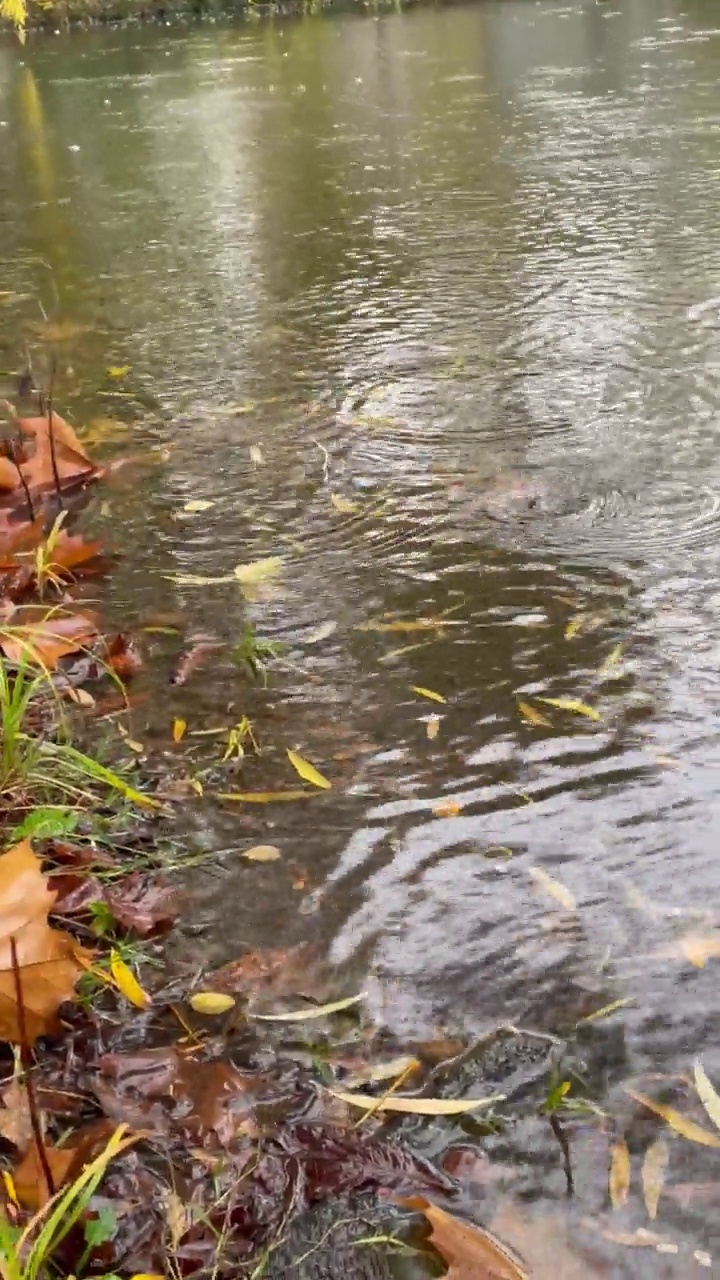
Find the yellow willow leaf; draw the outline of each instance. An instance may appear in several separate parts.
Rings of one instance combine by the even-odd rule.
[[[613,671],[614,668],[619,664],[624,652],[624,643],[620,642],[614,647],[600,666],[598,674],[602,677]]]
[[[441,704],[445,704],[447,700],[444,696],[433,690],[422,686],[412,686],[412,691],[423,697]]]
[[[250,1014],[255,1020],[278,1022],[301,1022],[310,1019],[318,1019],[334,1013],[340,1012],[357,1004],[366,999],[367,993],[363,992],[357,995],[319,1006],[311,1006],[306,1009],[282,1014],[265,1015],[257,1014]]]
[[[440,725],[440,718],[436,715],[431,715],[426,722],[426,735],[428,739],[433,740],[438,736]]]
[[[301,778],[315,786],[322,789],[330,789],[332,784],[309,762],[293,750],[287,748],[287,755],[290,762]]]
[[[243,852],[242,857],[248,860],[258,862],[271,862],[279,859],[281,855],[280,851],[277,847],[270,845],[257,845]]]
[[[545,727],[552,727],[552,722],[531,704],[524,701],[518,701],[517,706],[518,710],[524,719],[533,725]]]
[[[20,1207],[14,1182],[10,1173],[5,1170],[1,1171],[3,1182],[7,1196],[10,1201],[16,1208]]]
[[[176,718],[173,722],[172,732],[173,742],[177,744],[182,740],[187,728],[187,723],[184,719]]]
[[[128,364],[120,366],[112,366],[107,369],[108,376],[112,378],[123,378],[130,372],[131,366]]]
[[[618,1139],[612,1146],[610,1171],[609,1176],[609,1193],[613,1208],[618,1209],[626,1203],[629,1191],[631,1171],[629,1151],[626,1142],[622,1139]]]
[[[420,1069],[421,1065],[419,1059],[409,1056],[401,1056],[389,1062],[371,1065],[348,1077],[344,1082],[346,1089],[353,1089],[369,1082],[377,1083],[392,1080]]]
[[[666,1171],[669,1161],[669,1148],[667,1142],[661,1138],[651,1144],[647,1150],[642,1165],[642,1180],[644,1200],[649,1218],[654,1221],[656,1217],[660,1197],[664,1184]]]
[[[432,813],[436,816],[441,817],[456,817],[461,813],[463,807],[461,803],[454,800],[449,799],[438,802],[432,809]]]
[[[128,749],[135,754],[139,755],[143,754],[145,749],[142,743],[129,737],[125,737],[124,742]]]
[[[387,622],[380,620],[370,620],[364,623],[356,625],[354,629],[358,631],[384,633],[393,633],[397,632],[410,633],[418,631],[435,630],[449,624],[443,618],[422,618],[413,620],[399,620]]]
[[[587,1025],[610,1016],[614,1012],[635,1003],[635,997],[627,997],[615,1001],[605,1006],[578,1020],[575,1026]]]
[[[528,869],[531,876],[540,887],[568,911],[576,911],[576,901],[570,890],[557,880],[552,877],[540,867],[534,866]]]
[[[360,509],[358,503],[348,499],[338,494],[331,494],[331,503],[340,514],[356,514]]]
[[[289,789],[281,791],[255,792],[217,793],[215,798],[225,801],[265,804],[277,802],[293,801],[312,798],[317,794],[307,790]]]
[[[212,992],[197,992],[192,995],[189,1000],[190,1007],[196,1012],[204,1015],[215,1016],[226,1012],[235,1006],[235,1001],[233,997],[227,994]]]
[[[652,1099],[625,1086],[624,1091],[634,1100],[647,1108],[662,1119],[675,1131],[689,1140],[698,1144],[715,1148],[720,1148],[720,1136],[709,1131],[684,1116],[673,1108],[656,1102]]]
[[[580,715],[584,716],[598,722],[601,718],[600,714],[593,708],[579,700],[568,698],[560,698],[538,697],[538,700],[548,705]]]
[[[165,1275],[158,1273],[136,1273],[132,1275],[131,1280],[165,1280]]]
[[[571,640],[576,635],[577,635],[583,626],[587,616],[586,614],[580,614],[569,621],[565,628],[564,635],[567,640]]]
[[[110,967],[112,976],[118,989],[125,998],[136,1007],[142,1009],[147,1008],[151,1003],[151,998],[142,988],[132,972],[119,955],[117,951],[113,949],[110,956]]]
[[[705,1072],[699,1060],[695,1061],[694,1068],[694,1075],[696,1088],[701,1101],[709,1117],[717,1128],[720,1128],[720,1099],[711,1082]]]
[[[163,574],[164,579],[183,586],[201,586],[221,584],[232,582],[236,580],[235,575],[211,576],[206,576],[190,574]]]
[[[214,501],[208,500],[198,499],[189,501],[182,509],[184,513],[190,514],[201,513],[206,511],[214,505]]]
[[[347,1104],[366,1110],[392,1112],[430,1116],[443,1116],[458,1115],[484,1108],[505,1100],[507,1095],[499,1094],[479,1099],[450,1099],[418,1098],[394,1095],[390,1095],[382,1099],[368,1095],[329,1090],[330,1095]]]
[[[284,563],[284,556],[272,556],[242,565],[236,566],[234,570],[234,578],[242,584],[251,585],[264,582],[276,576]]]

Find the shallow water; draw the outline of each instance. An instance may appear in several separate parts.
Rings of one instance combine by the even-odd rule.
[[[42,373],[51,334],[58,359],[56,398],[89,427],[100,453],[155,449],[155,464],[95,500],[92,524],[123,553],[108,590],[107,612],[143,635],[152,695],[133,710],[132,732],[159,773],[213,750],[207,738],[170,743],[172,717],[186,718],[190,733],[252,717],[263,750],[223,790],[293,786],[285,748],[297,748],[333,780],[332,790],[300,803],[258,808],[195,800],[181,811],[185,840],[220,857],[192,878],[192,963],[221,964],[249,946],[316,941],[348,988],[369,984],[371,1011],[402,1040],[481,1032],[503,1019],[567,1035],[581,1017],[620,998],[634,1001],[584,1034],[582,1051],[594,1099],[631,1132],[635,1182],[653,1125],[639,1131],[621,1083],[644,1072],[687,1073],[698,1055],[720,1088],[718,958],[699,968],[684,937],[701,934],[718,953],[720,780],[720,553],[720,319],[712,307],[693,320],[687,309],[720,292],[716,154],[720,112],[720,32],[711,3],[535,4],[508,0],[445,10],[47,37],[0,48],[0,369],[17,368],[26,345]],[[613,1275],[707,1275],[692,1251],[717,1249],[717,1209],[701,1199],[682,1209],[668,1197],[658,1227],[680,1254],[617,1248]],[[246,684],[223,653],[178,689],[167,680],[184,637],[201,631],[235,642],[246,622],[289,647],[267,690]],[[490,519],[472,500],[509,468],[546,470],[591,501],[576,512]],[[556,1147],[522,1130],[519,1194],[560,1209],[565,1190]],[[240,561],[286,556],[278,588],[268,599],[245,602],[235,584],[178,585],[166,575],[226,576]],[[607,1138],[578,1139],[578,1215],[606,1208]],[[672,1145],[670,1182],[713,1182],[716,1154],[678,1138]],[[550,724],[526,724],[516,705],[537,697],[580,699],[598,709],[599,721],[536,702]],[[243,864],[237,854],[260,838],[282,848],[276,864]],[[532,874],[537,867],[560,882],[578,903],[569,913]],[[644,1223],[637,1185],[620,1231]],[[425,630],[361,629],[421,618],[438,622]],[[422,699],[413,685],[441,692],[445,705]],[[214,504],[195,515],[181,509],[197,498]]]

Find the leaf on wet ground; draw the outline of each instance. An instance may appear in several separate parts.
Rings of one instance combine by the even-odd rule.
[[[98,631],[94,618],[85,613],[67,614],[44,611],[44,616],[36,610],[24,609],[16,612],[7,628],[0,631],[0,648],[8,661],[15,663],[32,662],[51,670],[56,667],[60,659],[89,649],[97,639]]]
[[[64,1184],[76,1160],[76,1152],[71,1149],[44,1145],[42,1158],[34,1140],[13,1172],[12,1177],[15,1191],[18,1201],[24,1208],[35,1211],[48,1202],[52,1193]],[[52,1191],[47,1187],[46,1166],[50,1169],[53,1181]]]
[[[431,715],[426,722],[426,735],[429,740],[434,740],[438,735],[440,728],[441,721],[439,715]]]
[[[0,1111],[0,1135],[15,1146],[21,1154],[25,1152],[33,1141],[34,1134],[30,1111],[26,1086],[16,1077],[3,1091],[2,1098],[3,1107]]]
[[[276,861],[281,857],[280,851],[276,846],[270,845],[257,845],[243,852],[241,856],[247,860],[262,863]]]
[[[217,1016],[227,1012],[235,1006],[235,1001],[233,997],[225,993],[206,991],[193,993],[188,1002],[193,1010],[200,1014],[208,1016]]]
[[[609,1177],[609,1194],[613,1208],[620,1209],[627,1201],[630,1186],[631,1171],[629,1150],[624,1139],[618,1139],[612,1144]]]
[[[330,789],[332,784],[307,760],[293,750],[287,748],[287,755],[289,760],[293,767],[299,775],[304,780],[321,789]]]
[[[58,1025],[58,1009],[64,1001],[72,999],[76,981],[84,970],[90,954],[78,945],[68,933],[48,927],[48,914],[54,905],[55,896],[41,870],[41,864],[27,839],[0,857],[0,1039],[19,1043],[20,1034],[11,941],[15,943],[21,988],[26,1038],[32,1045],[38,1036],[56,1032]]]
[[[628,1086],[624,1086],[625,1092],[635,1101],[648,1109],[662,1119],[676,1132],[692,1142],[709,1147],[720,1148],[720,1136],[706,1129],[680,1113],[672,1107],[659,1103],[645,1095],[635,1091]]]
[[[372,1110],[427,1116],[447,1116],[460,1115],[488,1107],[506,1100],[506,1094],[497,1094],[477,1099],[453,1099],[422,1097],[411,1097],[394,1094],[381,1098],[373,1096],[331,1089],[327,1090],[332,1096],[349,1105],[366,1110]]]
[[[110,959],[110,969],[115,984],[122,995],[134,1006],[140,1009],[146,1009],[151,1003],[150,996],[143,990],[129,966],[124,962],[118,952],[112,949]]]
[[[663,1188],[669,1160],[669,1147],[667,1142],[660,1137],[647,1149],[643,1162],[641,1175],[644,1199],[648,1215],[651,1220],[655,1220],[657,1214],[659,1201]]]
[[[399,1200],[403,1206],[422,1213],[432,1228],[430,1242],[450,1268],[445,1273],[447,1280],[529,1280],[529,1275],[520,1260],[498,1239],[485,1229],[457,1218],[422,1197],[405,1197]]]
[[[345,1010],[360,1003],[367,998],[367,993],[363,992],[357,995],[317,1006],[309,1006],[305,1009],[293,1011],[281,1014],[262,1014],[254,1013],[250,1016],[257,1020],[272,1022],[300,1022],[322,1018]]]
[[[577,908],[576,900],[571,892],[562,883],[551,876],[540,867],[534,866],[528,869],[530,875],[540,888],[567,910],[574,912]]]
[[[572,698],[561,698],[539,697],[537,700],[553,707],[586,717],[594,721],[600,721],[601,717],[599,712],[594,708],[583,702]]]
[[[552,727],[552,722],[530,703],[523,701],[518,701],[517,708],[523,719],[534,726],[539,727]]]
[[[697,1060],[694,1065],[694,1075],[696,1090],[705,1110],[715,1126],[720,1129],[720,1098],[702,1066],[701,1062]]]
[[[438,703],[444,704],[447,702],[447,698],[434,690],[421,686],[411,686],[413,692],[414,692],[420,696]]]

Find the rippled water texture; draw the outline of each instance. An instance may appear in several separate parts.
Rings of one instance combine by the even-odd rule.
[[[159,770],[209,741],[169,742],[173,715],[203,730],[252,716],[263,751],[233,787],[293,786],[284,749],[299,748],[334,782],[312,801],[261,810],[188,802],[186,839],[222,856],[193,881],[193,958],[209,964],[232,959],[242,947],[313,940],[328,952],[349,988],[369,981],[374,1015],[401,1038],[478,1033],[504,1019],[567,1034],[580,1017],[618,999],[633,1002],[587,1032],[583,1051],[594,1098],[622,1125],[633,1110],[620,1086],[638,1072],[688,1073],[697,1054],[720,1087],[719,901],[720,759],[720,324],[717,308],[687,312],[719,291],[720,32],[713,3],[644,0],[560,5],[506,1],[429,12],[71,36],[0,48],[0,366],[16,368],[26,343],[42,368],[43,305],[59,355],[58,398],[82,421],[101,416],[99,450],[166,448],[142,481],[98,498],[93,523],[123,552],[106,607],[127,627],[173,626],[236,641],[245,622],[289,646],[266,691],[245,685],[222,652],[180,690],[166,683],[181,638],[155,630],[144,632],[152,697],[135,708],[132,729]],[[662,1228],[683,1246],[679,1257],[619,1249],[621,1275],[696,1275],[689,1250],[717,1245],[712,1205],[668,1201]],[[234,585],[178,586],[164,574],[227,575],[239,561],[285,555],[279,589],[268,599],[245,603]],[[522,1190],[560,1203],[564,1186],[556,1150],[545,1148],[521,1171]],[[673,1181],[717,1180],[717,1154],[677,1138],[670,1155]],[[603,1208],[608,1153],[602,1135],[579,1180],[580,1211]],[[549,723],[528,723],[517,708],[537,696],[591,703],[600,719],[534,702]],[[260,837],[281,847],[282,860],[265,866],[242,863],[237,853]],[[578,905],[572,913],[548,893],[536,869],[559,880]],[[702,968],[688,934],[710,939]],[[413,685],[439,691],[447,703],[424,701]],[[180,509],[197,498],[214,504],[193,516]],[[541,497],[527,504],[527,476]]]

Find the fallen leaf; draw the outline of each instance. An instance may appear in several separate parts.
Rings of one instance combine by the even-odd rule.
[[[284,563],[284,556],[271,556],[246,564],[237,565],[234,570],[234,578],[243,585],[255,585],[269,580],[277,576]]]
[[[629,1151],[626,1142],[622,1139],[618,1139],[613,1144],[611,1150],[611,1160],[609,1176],[609,1193],[613,1208],[619,1209],[626,1203],[629,1192],[631,1171]]]
[[[331,1089],[327,1091],[334,1097],[350,1105],[366,1110],[370,1109],[381,1111],[430,1116],[443,1116],[458,1115],[484,1108],[506,1100],[506,1095],[498,1094],[479,1099],[449,1099],[410,1097],[394,1094],[381,1099],[370,1095],[344,1092]]]
[[[89,649],[97,638],[98,633],[94,618],[85,614],[62,614],[52,610],[41,615],[28,609],[16,612],[7,630],[0,629],[0,648],[9,661],[17,664],[30,661],[51,670],[56,667],[61,658]],[[36,621],[24,621],[35,616]]]
[[[182,740],[187,728],[187,721],[177,718],[173,721],[172,734],[173,742],[177,744]]]
[[[242,857],[248,860],[258,862],[271,862],[279,859],[281,855],[280,851],[277,847],[270,845],[258,845],[247,850],[242,853]]]
[[[576,911],[576,901],[570,890],[538,866],[533,866],[528,869],[530,875],[543,890],[569,911]]]
[[[442,618],[424,618],[411,620],[398,620],[390,622],[379,620],[371,620],[353,627],[357,631],[367,632],[388,633],[402,632],[410,633],[418,631],[435,630],[449,624]]]
[[[619,999],[579,1019],[575,1026],[587,1025],[605,1018],[609,1016],[616,1011],[635,1003],[635,997],[628,997]]]
[[[91,955],[81,948],[69,934],[48,926],[48,916],[56,897],[29,842],[25,840],[0,857],[0,1039],[18,1044],[20,1037],[11,941],[15,940],[27,1041],[31,1044],[41,1035],[50,1034],[58,1029],[57,1010],[64,1001],[72,999],[75,985]]]
[[[669,1159],[669,1148],[667,1142],[661,1138],[653,1142],[647,1150],[642,1165],[642,1180],[644,1200],[649,1218],[655,1220],[662,1191]]]
[[[235,1000],[231,995],[217,992],[204,991],[194,993],[189,1000],[190,1007],[196,1012],[208,1016],[215,1016],[226,1012],[235,1006]]]
[[[388,1062],[372,1064],[348,1076],[343,1082],[345,1089],[354,1089],[369,1082],[378,1083],[394,1079],[420,1069],[421,1065],[419,1059],[413,1056],[404,1055]]]
[[[584,716],[595,721],[599,721],[602,718],[598,712],[587,704],[577,700],[568,698],[560,698],[538,697],[538,700],[548,705],[580,715]]]
[[[137,1008],[146,1009],[151,1003],[150,996],[143,990],[132,972],[122,959],[117,951],[113,949],[110,956],[110,969],[117,988],[126,999]]]
[[[524,719],[533,725],[541,727],[552,727],[552,722],[531,704],[524,701],[518,701],[517,706],[518,710]]]
[[[33,1141],[34,1133],[30,1113],[26,1085],[14,1077],[8,1087],[4,1089],[2,1096],[3,1108],[0,1112],[0,1135],[15,1146],[22,1155],[27,1150]]]
[[[459,801],[448,799],[439,802],[431,809],[434,815],[440,817],[456,817],[462,812],[463,806]]]
[[[568,640],[573,639],[579,632],[582,628],[587,617],[583,612],[569,621],[565,628],[564,637]]]
[[[698,1059],[694,1065],[694,1078],[698,1095],[709,1117],[717,1128],[720,1128],[720,1099],[711,1082]]]
[[[627,1086],[624,1086],[625,1091],[632,1099],[648,1109],[665,1121],[673,1130],[689,1140],[698,1144],[716,1148],[720,1147],[720,1137],[687,1118],[670,1106],[658,1103],[646,1096],[633,1090]]]
[[[265,464],[264,456],[259,445],[255,444],[250,446],[249,452],[251,460],[255,466],[260,466]]]
[[[96,700],[90,692],[80,687],[68,686],[62,689],[63,696],[78,706],[93,707],[96,705]]]
[[[340,514],[356,514],[359,510],[359,504],[340,495],[333,493],[331,499],[332,504]]]
[[[337,629],[338,623],[333,620],[329,620],[301,637],[300,642],[304,645],[309,645],[318,643],[332,635]]]
[[[237,802],[266,804],[276,802],[293,801],[315,797],[316,793],[306,790],[289,789],[282,791],[221,793],[217,793],[216,798],[220,800]]]
[[[215,505],[214,502],[210,500],[197,499],[187,502],[182,509],[184,513],[192,514],[205,512]]]
[[[516,1256],[499,1240],[484,1229],[456,1218],[423,1197],[402,1197],[399,1202],[405,1207],[421,1212],[433,1228],[429,1241],[449,1266],[445,1280],[529,1280],[529,1274]]]
[[[364,992],[355,996],[318,1006],[310,1006],[306,1009],[282,1014],[269,1014],[265,1015],[253,1013],[251,1016],[257,1020],[275,1022],[302,1022],[308,1020],[318,1019],[344,1010],[362,1002],[368,994]]]
[[[26,1209],[36,1211],[48,1202],[55,1191],[64,1184],[76,1159],[76,1152],[68,1148],[60,1148],[44,1145],[43,1149],[44,1161],[40,1158],[37,1146],[34,1141],[12,1173],[13,1183],[18,1202]],[[48,1189],[45,1168],[45,1161],[49,1167],[53,1182],[53,1187]]]
[[[434,740],[438,735],[441,721],[439,716],[435,715],[431,715],[427,720],[426,725],[426,735],[429,740]]]
[[[691,964],[698,968],[703,968],[709,958],[720,958],[720,934],[708,935],[691,934],[679,939],[677,945],[682,955],[686,957]]]
[[[142,667],[143,661],[139,651],[134,642],[121,632],[105,641],[105,662],[123,684],[127,684]]]
[[[448,701],[445,697],[431,689],[420,686],[411,686],[413,692],[419,695],[435,702],[444,704]]]
[[[112,366],[107,369],[107,375],[114,379],[119,379],[125,377],[130,372],[131,366],[127,364],[120,366]]]
[[[293,750],[287,748],[287,755],[290,762],[301,778],[315,786],[322,789],[330,789],[332,784],[309,762]]]
[[[225,642],[207,637],[196,639],[191,645],[178,659],[169,677],[169,682],[177,687],[185,684],[191,675],[199,669],[210,655],[221,650],[225,647]]]

